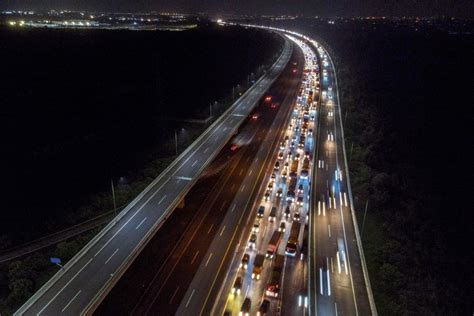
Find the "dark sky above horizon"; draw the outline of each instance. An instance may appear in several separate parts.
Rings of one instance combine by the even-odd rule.
[[[429,16],[436,15],[465,16],[470,17],[474,16],[474,1],[470,0],[334,0],[0,0],[0,6],[1,10],[10,9],[30,9],[34,10],[63,9],[75,10],[128,12],[132,11],[172,11],[189,13],[202,12],[213,14],[229,13],[234,14],[295,14],[333,16],[365,16],[370,15],[383,16],[400,16],[404,15],[413,16]]]

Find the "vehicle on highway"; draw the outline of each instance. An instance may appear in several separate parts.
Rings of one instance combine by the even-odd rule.
[[[267,258],[272,259],[274,255],[278,248],[281,238],[282,234],[280,231],[276,230],[273,234],[271,238],[267,247],[266,259]]]
[[[288,218],[290,217],[291,213],[291,211],[290,206],[286,206],[284,213],[285,217]]]
[[[285,145],[284,142],[281,142],[280,145],[280,150],[284,150],[285,149]]]
[[[295,177],[291,177],[291,178],[287,193],[287,199],[291,200],[292,202],[295,198],[295,191],[297,182],[297,178]]]
[[[283,160],[284,156],[284,155],[283,151],[280,151],[278,155],[278,159],[281,160]]]
[[[243,257],[242,256],[241,264],[240,262],[239,268],[243,268],[245,271],[248,267],[248,265],[250,258],[249,254],[245,253]]]
[[[275,172],[279,170],[280,169],[280,165],[279,161],[276,161],[274,166],[274,170]]]
[[[279,105],[279,103],[272,103],[271,106],[272,109],[274,109],[278,107]]]
[[[255,233],[252,233],[252,234],[249,241],[248,246],[250,248],[255,248],[256,244],[257,236]]]
[[[267,187],[268,190],[271,191],[273,190],[273,181],[270,181]]]
[[[300,154],[298,153],[296,153],[295,158],[294,162],[295,161],[299,161],[300,157]],[[296,169],[298,165],[298,164],[297,162],[296,165]]]
[[[242,286],[242,280],[240,276],[238,277],[237,277],[234,283],[231,294],[234,295],[240,295],[241,290]]]
[[[261,205],[258,210],[257,213],[257,217],[262,218],[264,216],[265,206]]]
[[[300,219],[300,214],[298,210],[296,210],[293,215],[293,220],[295,221],[299,221]]]
[[[304,189],[303,184],[299,184],[297,192],[298,194],[302,194],[304,191]]]
[[[282,174],[282,182],[286,182],[287,178],[286,180],[287,174],[287,172],[285,168],[284,171],[283,169],[281,176]]]
[[[262,302],[256,315],[259,316],[263,316],[267,315],[270,305],[270,301],[269,301],[265,299]]]
[[[283,190],[280,186],[280,188],[278,188],[276,195],[277,198],[281,198],[282,196]]]
[[[254,113],[251,118],[253,119],[251,120],[257,120],[259,116],[259,114],[258,113]]]
[[[293,141],[291,141],[290,146],[290,148],[294,148],[295,146],[295,142]]]
[[[236,144],[232,144],[230,148],[231,151],[236,151],[238,149],[238,145]]]
[[[275,182],[276,178],[276,174],[274,173],[272,173],[270,181]]]
[[[270,198],[271,194],[271,190],[269,190],[267,189],[265,194],[264,197],[264,201],[268,201]]]
[[[276,255],[274,262],[273,270],[272,273],[271,278],[268,284],[267,284],[265,292],[266,296],[277,298],[279,294],[282,274],[284,263],[285,257],[281,255]]]
[[[297,221],[294,221],[291,227],[290,234],[285,250],[285,254],[289,256],[295,256],[297,251],[299,241],[298,241],[301,224]]]
[[[260,279],[260,275],[262,271],[263,267],[264,259],[265,261],[265,256],[262,254],[257,254],[255,258],[254,263],[252,274],[252,279],[258,280]]]
[[[247,297],[244,301],[242,305],[241,310],[239,313],[239,316],[248,316],[250,315],[251,305],[251,299]]]
[[[303,196],[299,195],[301,196],[298,196],[296,203],[297,206],[302,206],[303,204],[303,200],[304,202]]]
[[[278,229],[279,232],[285,232],[286,230],[286,225],[284,221],[283,220],[280,224],[279,228]]]
[[[287,144],[288,144],[289,140],[289,136],[287,134],[284,139],[284,143]]]
[[[343,269],[347,275],[348,273],[348,269],[346,259],[345,245],[343,240],[342,238],[338,238],[337,248],[338,247],[337,255],[338,271],[340,274]]]
[[[264,102],[271,102],[272,98],[272,96],[266,96],[264,100],[266,101]]]
[[[271,209],[270,214],[268,219],[271,223],[272,222],[274,221],[276,217],[277,209],[274,205]]]
[[[259,232],[260,221],[257,219],[254,223],[253,227],[252,228],[252,232],[257,233]]]

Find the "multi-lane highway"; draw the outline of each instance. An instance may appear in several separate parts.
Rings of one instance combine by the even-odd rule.
[[[295,68],[294,62],[299,63],[297,51],[288,66],[270,89],[271,100],[262,102],[255,110],[236,136],[228,144],[204,173],[209,174],[217,173],[218,179],[211,184],[207,180],[205,184],[213,187],[197,202],[193,197],[200,188],[193,188],[186,197],[187,205],[203,203],[195,211],[194,219],[187,227],[181,227],[181,236],[174,246],[164,245],[154,255],[152,249],[145,248],[143,252],[124,275],[124,282],[120,281],[97,311],[98,314],[128,313],[137,315],[150,314],[174,314],[182,302],[197,269],[203,267],[211,270],[220,263],[222,255],[218,252],[227,248],[229,238],[239,227],[241,217],[245,212],[245,205],[257,189],[254,184],[261,182],[263,174],[269,163],[268,152],[276,147],[274,133],[280,130],[282,121],[287,117],[302,71],[293,72]],[[202,302],[206,294],[202,284],[187,302],[186,311],[193,314],[200,312],[190,305],[193,300]],[[220,242],[218,250],[209,245],[215,237]],[[168,253],[166,259],[159,262],[162,252]],[[150,246],[156,247],[156,243],[152,239]],[[161,238],[160,230],[155,238]],[[270,137],[270,144],[264,141]],[[211,279],[205,283],[211,285]],[[234,144],[239,146],[232,150]],[[206,273],[209,278],[214,275]],[[131,301],[124,304],[124,300]],[[168,238],[168,244],[172,238]]]
[[[285,68],[292,53],[292,45],[286,40],[282,54],[269,71],[260,79],[183,153],[106,227],[55,275],[17,311],[15,315],[32,314],[40,315],[79,314],[94,306],[118,279],[156,230],[166,219],[181,199],[197,180],[202,171],[213,159],[227,142],[250,112],[258,101]]]

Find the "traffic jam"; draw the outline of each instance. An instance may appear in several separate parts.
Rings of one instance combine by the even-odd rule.
[[[254,214],[255,220],[248,222],[252,225],[247,242],[245,252],[242,257],[236,258],[240,263],[227,302],[226,315],[273,315],[281,310],[285,273],[293,264],[288,261],[300,261],[302,265],[306,264],[307,233],[308,225],[312,167],[315,147],[315,135],[317,100],[319,100],[320,85],[319,78],[319,68],[316,55],[310,47],[300,40],[288,35],[304,52],[305,65],[299,92],[293,106],[289,121],[275,157],[271,173],[266,180],[266,188]],[[294,293],[294,297],[285,297],[284,300],[301,309],[307,308],[307,297],[296,290],[288,293]],[[300,273],[297,277],[304,281],[304,273]],[[271,95],[266,97],[271,101]]]

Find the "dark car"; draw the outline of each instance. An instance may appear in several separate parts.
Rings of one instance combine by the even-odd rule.
[[[257,313],[257,316],[262,316],[267,315],[269,309],[270,303],[267,299],[263,300],[261,304]]]
[[[232,289],[232,294],[235,295],[240,295],[242,286],[242,281],[241,277],[237,277],[234,283],[234,285]]]
[[[246,270],[248,267],[249,260],[250,258],[249,254],[245,253],[243,257],[242,258],[240,265],[240,268],[244,268]]]
[[[241,310],[239,314],[239,316],[249,316],[250,314],[251,306],[251,302],[250,298],[246,297],[242,305]]]

